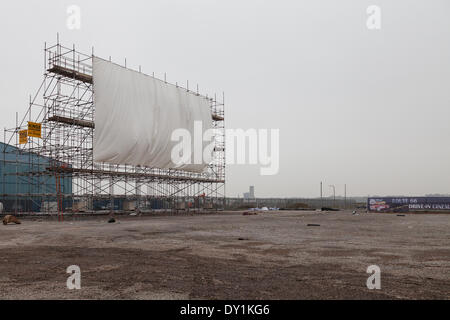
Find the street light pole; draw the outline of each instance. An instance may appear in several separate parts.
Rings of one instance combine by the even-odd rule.
[[[335,185],[331,185],[329,186],[333,188],[333,207],[335,207]]]
[[[344,184],[344,209],[346,209],[346,184]]]
[[[320,183],[320,197],[321,203],[320,201],[321,205],[321,211],[323,207],[323,203],[322,188],[322,180]]]

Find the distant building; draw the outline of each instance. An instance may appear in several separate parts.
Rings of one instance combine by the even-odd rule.
[[[255,199],[254,188],[254,186],[250,186],[249,188],[249,192],[243,193],[243,198],[246,199]]]
[[[53,161],[52,159],[32,153],[19,150],[14,146],[6,144],[0,142],[0,198],[4,211],[19,211],[36,212],[40,211],[44,201],[49,202],[56,202],[55,194],[57,192],[55,175],[51,174],[45,174],[32,176],[27,173],[32,172],[41,171]],[[60,192],[67,195],[72,194],[72,177],[67,177],[61,181]],[[63,206],[68,207],[67,202]]]
[[[255,197],[254,190],[254,186],[250,186],[249,189],[249,197],[252,199],[256,198]]]

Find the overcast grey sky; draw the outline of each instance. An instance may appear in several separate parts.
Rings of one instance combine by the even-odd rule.
[[[27,108],[29,94],[34,94],[42,80],[44,41],[53,44],[59,31],[62,43],[87,52],[94,46],[96,55],[121,63],[127,58],[127,65],[137,69],[139,64],[147,74],[153,72],[161,77],[167,71],[168,81],[199,83],[202,93],[226,92],[226,125],[230,128],[280,128],[280,172],[274,176],[259,176],[259,166],[230,165],[227,172],[227,196],[237,196],[254,184],[256,196],[318,196],[320,180],[324,182],[325,195],[330,194],[329,184],[335,184],[337,193],[342,195],[345,182],[351,195],[419,195],[429,193],[450,193],[450,124],[450,2],[446,0],[377,0],[239,1],[235,0],[73,1],[16,1],[1,4],[0,23],[2,46],[0,57],[1,127],[14,127],[16,110],[22,116]],[[67,30],[67,7],[73,3],[81,8],[81,30]],[[381,30],[367,30],[367,7],[373,4],[381,7]]]

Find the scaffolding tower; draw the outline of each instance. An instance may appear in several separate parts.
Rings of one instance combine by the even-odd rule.
[[[220,102],[215,95],[211,97],[205,96],[210,103],[214,136],[213,160],[204,172],[196,173],[172,169],[163,169],[140,166],[121,165],[93,162],[93,142],[95,126],[95,109],[92,71],[93,49],[91,54],[86,54],[60,44],[59,39],[55,45],[44,48],[45,62],[44,78],[36,94],[30,100],[26,114],[19,120],[16,114],[16,127],[4,130],[4,144],[16,146],[15,172],[3,173],[3,199],[14,199],[16,213],[31,211],[29,203],[47,213],[57,212],[61,219],[64,212],[83,212],[125,210],[218,210],[223,209],[225,202],[225,141],[224,94]],[[27,130],[28,122],[41,123],[41,138],[28,137],[26,143],[20,143],[19,131]],[[5,189],[5,178],[8,174],[16,176],[16,183],[24,183],[30,186],[27,191],[11,188]],[[68,180],[71,185],[70,193],[61,189]],[[196,92],[175,84],[180,88],[198,95],[198,86]],[[18,170],[21,164],[26,164],[28,170]],[[3,150],[4,161],[6,151]]]

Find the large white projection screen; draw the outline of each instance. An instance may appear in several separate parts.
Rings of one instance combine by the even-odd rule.
[[[123,164],[167,169],[172,168],[195,172],[202,172],[208,164],[204,162],[203,157],[194,157],[194,141],[208,129],[212,127],[211,111],[209,102],[206,98],[143,74],[120,66],[94,56],[93,63],[94,103],[95,107],[95,126],[93,152],[95,162],[104,162],[114,164]],[[181,163],[173,163],[171,156],[174,146],[180,146],[180,141],[171,141],[172,132],[177,129],[186,129],[191,135],[191,156]],[[200,148],[210,145],[209,141],[200,143]],[[194,137],[194,124],[197,120],[197,128]],[[198,132],[199,123],[202,127],[202,131]],[[197,139],[197,151],[199,145]]]

